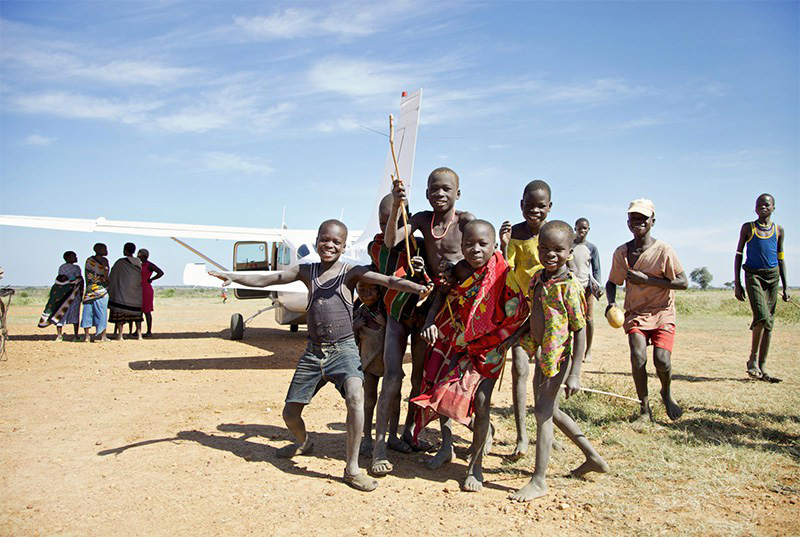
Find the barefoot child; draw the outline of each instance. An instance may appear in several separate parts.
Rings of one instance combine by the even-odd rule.
[[[308,344],[299,361],[289,388],[283,413],[285,423],[295,437],[297,442],[278,450],[277,456],[286,458],[310,453],[313,447],[302,418],[303,409],[326,382],[333,382],[345,400],[347,408],[347,432],[345,482],[359,491],[373,491],[378,483],[361,471],[358,465],[359,445],[363,428],[364,415],[363,396],[363,375],[358,351],[353,337],[352,322],[352,303],[353,289],[358,281],[381,285],[406,292],[421,293],[427,288],[419,284],[369,271],[366,267],[346,265],[339,260],[347,239],[347,227],[339,220],[327,220],[320,225],[316,242],[316,249],[321,262],[310,264],[298,264],[280,272],[267,275],[250,275],[231,273],[209,272],[224,281],[257,287],[301,281],[310,289],[309,305],[307,314]]]
[[[483,482],[482,465],[485,444],[490,427],[489,418],[492,391],[504,364],[506,352],[519,328],[524,326],[530,311],[524,293],[511,287],[510,282],[516,283],[509,267],[501,254],[495,251],[495,229],[488,221],[474,220],[465,225],[462,242],[463,258],[451,270],[452,293],[449,285],[443,285],[435,297],[422,335],[442,355],[442,367],[447,371],[434,386],[412,401],[424,409],[424,424],[439,415],[454,419],[467,426],[472,425],[473,437],[467,474],[461,489],[473,492],[481,490]],[[474,423],[470,420],[474,412]]]
[[[650,233],[655,221],[655,210],[652,201],[641,198],[630,202],[628,210],[628,226],[633,235],[633,240],[617,248],[613,254],[611,271],[606,286],[608,304],[606,312],[615,304],[617,286],[626,284],[624,330],[628,336],[633,377],[638,397],[641,401],[640,414],[637,420],[640,424],[652,419],[648,394],[646,366],[648,345],[653,344],[653,360],[661,385],[661,395],[669,418],[676,421],[682,414],[682,410],[673,399],[671,392],[671,356],[676,328],[675,289],[685,290],[688,286],[688,280],[675,252],[670,245],[652,237]]]
[[[759,378],[769,381],[780,381],[768,373],[765,368],[774,322],[774,314],[776,306],[779,282],[782,286],[782,299],[788,302],[789,296],[787,288],[783,244],[785,234],[783,228],[770,220],[775,207],[774,197],[765,193],[757,197],[755,211],[758,217],[755,221],[744,223],[741,228],[735,259],[735,297],[742,302],[748,297],[753,315],[751,351],[747,364],[747,373],[754,378]],[[740,274],[744,268],[746,293],[741,283]],[[747,257],[743,266],[742,259],[745,245]]]
[[[425,264],[428,274],[433,275],[434,283],[441,284],[443,272],[463,258],[461,244],[464,226],[475,217],[471,213],[455,210],[455,202],[460,198],[459,177],[452,169],[441,167],[432,171],[427,180],[426,196],[433,210],[416,212],[409,220],[408,228],[387,227],[384,241],[387,246],[393,247],[403,242],[407,235],[410,239],[416,231],[420,231],[424,237]],[[442,444],[438,452],[425,463],[430,468],[437,468],[453,459],[451,422],[446,417],[439,421],[442,428]],[[399,215],[400,207],[406,200],[405,186],[400,182],[395,182],[392,193],[393,199],[389,222],[396,222]],[[385,448],[382,443],[378,432],[373,457],[373,470],[383,469],[378,463],[386,460]],[[402,360],[402,353],[385,356],[387,371],[395,361]],[[423,390],[432,386],[436,379],[429,377],[426,372],[423,379]],[[425,359],[425,371],[429,370],[430,347]],[[385,397],[390,398],[394,394],[387,393]],[[379,400],[379,414],[382,404]],[[381,392],[381,401],[385,396]],[[386,388],[391,386],[387,381]]]
[[[364,379],[364,425],[360,451],[361,455],[371,455],[372,443],[372,420],[378,393],[378,383],[384,372],[383,357],[386,326],[386,316],[382,306],[379,286],[360,281],[355,285],[361,304],[353,311],[353,332],[359,351]]]
[[[411,398],[420,394],[426,344],[419,335],[429,303],[417,307],[418,297],[412,294],[388,289],[383,296],[383,302],[388,315],[383,350],[384,375],[376,414],[376,443],[375,454],[370,470],[373,475],[382,476],[392,471],[392,465],[386,457],[386,446],[397,451],[408,453],[413,450],[426,450],[431,448],[430,444],[419,441],[414,443],[412,435],[416,407],[409,405],[402,438],[398,438],[399,405],[403,374],[402,364],[409,338],[411,342],[412,369],[411,376]],[[424,273],[424,260],[416,254],[423,252],[421,240],[410,236],[411,264],[403,241],[391,248],[384,243],[394,197],[389,193],[381,201],[378,214],[381,232],[375,236],[368,249],[372,262],[380,273],[425,283],[430,281]],[[410,273],[410,264],[414,265],[415,275],[412,280]],[[363,452],[372,450],[371,440]],[[394,219],[394,229],[400,224]]]
[[[546,182],[534,179],[525,186],[520,204],[524,221],[511,226],[509,221],[503,223],[500,230],[500,245],[514,274],[520,290],[527,295],[529,291],[529,284],[534,273],[541,268],[537,251],[540,229],[544,224],[552,207],[551,190]],[[529,362],[528,355],[518,343],[512,347],[512,390],[514,414],[517,433],[516,446],[511,456],[514,461],[525,456],[528,450],[528,441],[526,421],[527,387],[529,375]]]
[[[591,361],[591,350],[594,329],[593,316],[594,300],[602,296],[603,292],[600,285],[601,277],[599,252],[595,245],[586,240],[590,227],[588,219],[582,217],[575,221],[575,238],[573,246],[573,258],[574,272],[579,282],[584,289],[584,295],[586,302],[586,351],[584,361],[587,362]]]
[[[528,501],[547,494],[546,473],[553,440],[553,424],[581,449],[587,460],[571,473],[579,477],[591,471],[606,472],[609,468],[571,418],[559,409],[558,400],[562,384],[566,384],[565,393],[567,398],[580,390],[580,371],[585,349],[585,320],[583,312],[583,290],[574,275],[567,270],[566,262],[572,250],[573,232],[568,223],[556,220],[549,222],[542,227],[539,235],[538,252],[543,269],[536,273],[531,282],[531,299],[530,336],[534,344],[542,349],[536,361],[533,383],[536,403],[534,411],[537,424],[537,437],[534,475],[528,483],[509,498],[516,501]]]

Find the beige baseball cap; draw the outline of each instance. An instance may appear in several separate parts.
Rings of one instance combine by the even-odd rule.
[[[630,202],[627,212],[630,213],[637,213],[642,214],[649,217],[655,215],[655,208],[653,203],[651,200],[644,198],[640,198],[634,200]]]

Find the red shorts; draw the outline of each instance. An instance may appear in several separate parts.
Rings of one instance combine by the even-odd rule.
[[[635,326],[630,329],[627,334],[638,333],[644,336],[648,345],[651,345],[657,348],[661,348],[671,353],[673,349],[676,327],[674,324],[666,324],[654,329],[642,330]]]

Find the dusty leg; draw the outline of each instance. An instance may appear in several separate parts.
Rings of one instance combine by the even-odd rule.
[[[440,423],[442,440],[442,444],[437,453],[425,462],[426,466],[430,469],[437,469],[453,460],[454,454],[452,432],[452,419],[440,415]]]
[[[390,417],[388,434],[387,439],[387,446],[392,450],[405,453],[410,453],[412,450],[411,446],[398,436],[399,421],[401,410],[401,394],[399,390],[396,396],[392,403],[390,410]]]
[[[344,473],[344,482],[359,491],[368,492],[376,489],[378,485],[377,481],[369,476],[358,467],[359,446],[364,425],[364,390],[362,380],[358,377],[351,377],[346,379],[344,384],[345,400],[347,411],[347,418],[346,465]]]
[[[283,418],[286,425],[295,438],[296,442],[277,450],[276,455],[280,458],[290,458],[294,456],[311,453],[313,448],[313,444],[308,436],[302,414],[305,404],[299,403],[290,403],[286,402],[283,411]]]
[[[406,337],[405,330],[401,323],[389,316],[387,322],[384,350],[384,375],[377,405],[375,431],[375,441],[373,446],[371,472],[375,475],[386,475],[392,471],[392,465],[388,460],[386,451],[387,433],[392,405],[400,391],[403,377],[402,361],[406,346]]]
[[[682,409],[677,404],[672,396],[671,389],[671,353],[665,349],[655,347],[653,352],[655,365],[658,377],[661,382],[661,394],[666,410],[668,416],[671,420],[675,420],[681,417],[683,413]]]
[[[84,328],[84,339],[83,341],[87,343],[91,342],[90,333],[90,328]]]
[[[762,321],[753,326],[752,330],[751,347],[750,355],[747,364],[747,374],[754,378],[762,378],[762,373],[757,361],[759,357],[759,353],[762,343],[762,336],[764,332],[764,322]]]
[[[771,339],[771,330],[764,329],[761,336],[761,340],[759,348],[758,361],[758,366],[761,372],[761,375],[764,380],[769,380],[773,378],[767,371],[765,367],[769,350]]]
[[[141,340],[142,338],[142,332],[141,330],[142,326],[142,322],[140,321],[136,321],[135,324],[137,339]]]
[[[73,324],[74,337],[74,341],[78,341],[79,335],[79,325],[76,323]]]
[[[640,410],[640,415],[634,422],[640,425],[652,419],[649,402],[646,367],[647,359],[646,351],[647,347],[645,336],[640,333],[632,333],[628,335],[630,350],[630,355],[633,378],[638,397],[641,401]]]
[[[553,377],[545,379],[537,365],[534,374],[534,382],[537,386],[537,396],[534,411],[537,424],[537,436],[534,474],[528,484],[510,496],[511,500],[525,502],[547,494],[546,473],[553,441],[553,413],[562,382],[567,368],[562,364],[560,371]]]
[[[490,426],[490,415],[491,397],[496,381],[495,379],[484,379],[479,386],[475,398],[475,408],[472,445],[470,450],[471,454],[468,465],[466,478],[462,486],[462,490],[470,492],[477,492],[481,490],[483,483],[482,462],[484,455],[483,447],[486,441]]]
[[[411,326],[411,351],[412,361],[411,384],[411,390],[409,399],[412,399],[420,394],[424,370],[424,362],[427,349],[427,344],[421,337],[419,331],[415,328]],[[415,405],[409,404],[404,431],[401,440],[415,451],[421,451],[426,452],[432,450],[434,446],[430,443],[420,439],[415,443],[413,439],[415,424],[416,412],[420,409]]]
[[[371,456],[372,452],[372,422],[374,411],[377,401],[378,377],[370,373],[364,373],[364,417],[363,436],[359,451],[362,456]]]
[[[511,348],[512,362],[512,386],[513,406],[517,436],[515,448],[511,456],[514,461],[522,458],[527,454],[529,442],[527,430],[526,417],[527,393],[527,386],[530,370],[528,356],[521,346],[515,345]]]
[[[124,327],[124,323],[115,323],[114,333],[115,337],[114,339],[121,341],[123,338]]]
[[[590,472],[595,472],[604,473],[608,471],[608,465],[599,454],[585,436],[576,423],[570,416],[560,410],[558,398],[554,406],[553,420],[555,425],[581,450],[585,457],[585,461],[571,472],[572,475],[578,477]]]
[[[98,334],[96,334],[96,338],[95,339],[100,341],[103,342],[109,341],[109,339],[107,336],[107,329],[104,329],[103,331]],[[87,335],[88,333],[88,328],[87,330]]]
[[[63,326],[59,325],[56,325],[57,333],[56,338],[55,336],[55,341],[58,341],[63,340],[62,334]]]
[[[593,339],[594,325],[593,319],[586,319],[586,350],[584,360],[584,362],[591,362],[591,347]]]

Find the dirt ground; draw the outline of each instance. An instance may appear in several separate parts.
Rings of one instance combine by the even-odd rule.
[[[372,493],[359,493],[342,484],[345,407],[337,392],[330,385],[321,391],[304,413],[316,445],[314,455],[287,461],[275,458],[275,450],[290,441],[281,418],[282,403],[295,363],[304,346],[305,333],[278,326],[268,313],[256,320],[239,343],[227,339],[230,314],[254,312],[258,302],[178,297],[157,299],[153,340],[82,344],[50,341],[56,330],[35,328],[41,305],[12,305],[7,361],[0,363],[0,532],[5,535],[380,535],[410,530],[413,535],[701,535],[800,535],[800,397],[797,393],[799,324],[777,324],[773,341],[773,373],[786,379],[780,385],[745,380],[744,367],[748,343],[747,318],[681,318],[674,355],[675,395],[687,412],[677,424],[668,423],[657,396],[657,378],[649,379],[659,424],[643,432],[634,431],[628,422],[637,405],[579,394],[573,412],[612,469],[609,474],[578,480],[564,477],[581,460],[574,446],[554,453],[549,473],[550,495],[527,504],[512,504],[506,496],[527,482],[534,466],[531,455],[517,464],[507,461],[514,439],[509,374],[492,400],[499,438],[487,460],[487,481],[481,494],[460,492],[469,433],[456,425],[458,460],[437,472],[423,468],[422,455],[389,453],[396,470]],[[633,395],[626,338],[603,322],[598,324],[593,361],[584,367],[583,385]],[[426,437],[437,440],[435,428]]]

